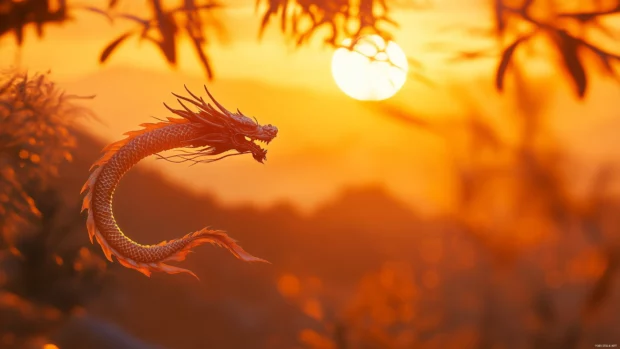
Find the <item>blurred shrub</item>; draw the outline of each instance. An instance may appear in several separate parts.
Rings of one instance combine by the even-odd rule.
[[[72,101],[85,97],[64,94],[45,74],[32,76],[11,71],[0,73],[0,294],[0,347],[5,348],[23,348],[35,343],[40,343],[48,333],[71,313],[79,309],[92,294],[99,289],[105,265],[103,261],[84,248],[60,248],[63,239],[80,221],[77,207],[73,208],[72,219],[62,218],[63,203],[58,192],[53,185],[53,178],[58,175],[58,168],[62,161],[71,161],[71,149],[76,145],[69,126],[78,117],[92,114]]]

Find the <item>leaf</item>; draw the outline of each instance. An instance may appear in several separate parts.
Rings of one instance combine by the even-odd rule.
[[[125,40],[134,33],[132,32],[127,32],[119,37],[115,40],[110,43],[103,51],[100,57],[100,63],[104,63],[109,57],[114,50]]]
[[[177,26],[174,18],[171,14],[162,12],[158,12],[157,15],[158,26],[158,30],[161,36],[161,41],[157,42],[157,44],[165,57],[168,63],[175,67],[177,61],[176,40]]]
[[[603,72],[608,76],[613,78],[618,79],[616,72],[612,64],[612,60],[617,60],[619,57],[603,51],[594,46],[585,44],[585,46],[581,41],[580,43],[586,48],[596,55],[602,66]]]
[[[283,6],[281,18],[281,30],[282,32],[286,32],[286,24],[287,24],[286,20],[286,16],[289,3],[289,1],[288,0],[284,0],[283,2]]]
[[[266,11],[266,12],[263,16],[259,29],[259,33],[258,35],[259,41],[263,36],[264,32],[266,28],[271,16],[271,15],[275,12],[270,9]]]
[[[578,54],[578,49],[581,44],[579,40],[571,36],[565,31],[562,30],[557,33],[558,35],[554,36],[557,46],[560,51],[564,68],[571,78],[575,86],[579,98],[583,98],[587,89],[587,78],[584,66]]]
[[[200,41],[196,36],[190,35],[191,40],[197,54],[202,64],[206,71],[208,79],[212,80],[214,76],[210,63],[204,51]]]
[[[141,18],[140,17],[129,14],[120,14],[116,17],[122,18],[133,21],[147,28],[151,27],[150,26],[149,20]]]
[[[585,23],[595,21],[599,18],[604,16],[609,15],[615,14],[620,12],[620,2],[614,7],[606,10],[589,12],[564,13],[559,13],[558,17],[572,18],[582,23]]]
[[[502,55],[499,65],[497,69],[496,78],[496,87],[499,91],[503,90],[504,79],[506,71],[511,61],[513,55],[518,45],[531,37],[532,34],[524,36],[517,39],[510,45],[505,49]]]
[[[533,4],[534,0],[525,0],[525,1],[522,6],[523,10],[523,12],[527,13],[527,12]]]
[[[80,9],[84,10],[98,14],[105,16],[110,22],[113,22],[113,19],[111,15],[106,11],[95,7],[89,6],[82,6],[84,7],[80,7]]]
[[[213,2],[201,5],[197,5],[190,1],[189,3],[185,1],[185,5],[172,10],[169,12],[172,13],[183,12],[190,15],[198,15],[199,11],[206,10],[210,10],[224,7],[222,4]]]
[[[44,27],[43,29],[44,22],[42,21],[36,21],[35,24],[36,31],[38,39],[39,38],[43,38],[44,36]]]
[[[13,28],[13,29],[16,39],[18,45],[20,48],[23,44],[24,35],[23,31],[24,27],[23,24],[19,23]]]
[[[505,30],[506,22],[505,24],[504,13],[504,8],[503,1],[501,0],[496,0],[494,1],[495,19],[496,29],[498,34],[503,34]]]
[[[611,63],[609,57],[602,53],[597,53],[597,55],[603,66],[604,70],[607,74],[609,76],[614,77],[615,75],[615,71]]]

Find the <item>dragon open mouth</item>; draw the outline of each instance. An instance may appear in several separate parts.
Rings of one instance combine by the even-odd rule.
[[[258,142],[260,142],[264,144],[268,144],[272,141],[271,140],[267,140],[259,138],[255,138],[247,136],[244,136],[244,139],[248,142],[252,142],[254,145],[259,146],[255,143]]]
[[[251,137],[252,136],[236,135],[235,140],[240,146],[240,148],[251,152],[256,160],[262,163],[266,158],[267,150],[261,147],[258,143],[269,144],[272,139],[266,139]]]

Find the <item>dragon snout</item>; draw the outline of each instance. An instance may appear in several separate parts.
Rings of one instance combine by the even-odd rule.
[[[276,137],[278,133],[278,129],[277,127],[270,124],[269,124],[265,126],[265,129],[271,138],[275,138]]]

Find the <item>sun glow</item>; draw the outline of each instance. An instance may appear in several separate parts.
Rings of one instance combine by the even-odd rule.
[[[402,88],[406,80],[408,68],[407,58],[401,48],[395,43],[391,41],[386,43],[379,35],[367,35],[359,38],[353,46],[352,50],[348,48],[352,44],[352,39],[345,39],[342,44],[343,47],[336,50],[333,55],[332,62],[332,73],[337,86],[347,95],[358,100],[371,100],[375,101],[384,100],[391,97]]]

